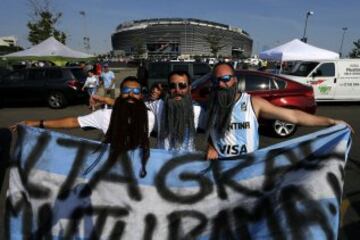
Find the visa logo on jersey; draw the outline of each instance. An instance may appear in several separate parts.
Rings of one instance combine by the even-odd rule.
[[[221,154],[226,155],[242,155],[247,153],[247,148],[245,144],[241,145],[235,144],[237,145],[224,145],[222,146],[218,145],[219,151],[220,149]]]

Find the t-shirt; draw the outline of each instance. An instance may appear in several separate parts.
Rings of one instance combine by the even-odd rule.
[[[84,84],[84,87],[93,88],[97,87],[98,85],[98,80],[96,76],[91,76],[93,77],[87,77],[87,78]]]
[[[175,149],[171,148],[170,149],[169,138],[161,139],[160,137],[161,117],[164,105],[164,101],[162,99],[155,101],[151,102],[151,104],[150,109],[154,112],[156,125],[156,130],[158,134],[157,141],[157,147],[161,149],[170,150],[180,151],[180,152],[184,151],[188,152],[195,151],[194,138],[194,136],[190,137],[189,135],[189,131],[187,131],[186,130],[183,144],[179,147]],[[199,121],[202,110],[200,106],[194,103],[193,102],[194,120],[194,125],[195,129],[197,129],[199,125]]]
[[[251,96],[243,92],[241,96],[235,104],[232,111],[230,125],[225,133],[225,137],[219,137],[219,135],[215,129],[210,130],[210,134],[213,144],[215,148],[218,153],[219,157],[227,157],[236,156],[252,152],[258,148],[259,144],[258,123],[257,118],[252,106],[251,100]]]
[[[78,117],[77,119],[79,124],[81,128],[93,128],[101,130],[105,135],[107,131],[109,126],[111,117],[112,109],[108,109],[104,108],[105,109],[100,109],[91,113],[87,115]],[[150,111],[148,109],[147,114],[148,112],[148,118],[149,136],[154,127],[155,122],[155,118],[154,114]]]
[[[109,88],[113,89],[115,88],[115,84],[112,84],[112,82],[115,78],[115,76],[113,72],[111,71],[107,71],[109,72],[103,72],[101,75],[102,81],[103,79],[104,87],[105,89],[109,89]]]

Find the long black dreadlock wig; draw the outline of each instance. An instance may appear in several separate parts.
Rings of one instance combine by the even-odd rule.
[[[111,150],[110,158],[118,158],[120,155],[125,153],[129,150],[135,149],[139,147],[141,150],[142,156],[142,167],[140,175],[141,177],[145,177],[146,173],[146,164],[150,154],[148,130],[148,121],[147,108],[142,100],[133,99],[135,103],[129,103],[127,98],[121,98],[117,98],[113,107],[109,128],[105,136],[104,143],[110,143],[110,152]]]

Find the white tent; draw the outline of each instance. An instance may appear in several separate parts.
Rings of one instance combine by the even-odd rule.
[[[272,49],[261,52],[259,56],[260,58],[265,60],[282,61],[295,61],[318,60],[335,59],[339,59],[339,54],[331,51],[319,48],[303,42],[298,39],[295,39],[291,41]]]
[[[95,56],[71,49],[58,41],[54,37],[50,37],[44,41],[28,49],[21,51],[9,54],[2,56],[2,57],[10,59],[18,58],[25,59],[48,60],[55,62],[65,62],[72,59],[83,59],[92,58]]]

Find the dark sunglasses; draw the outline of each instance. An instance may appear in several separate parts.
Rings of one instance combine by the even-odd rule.
[[[215,81],[213,82],[219,83],[220,81],[225,82],[225,83],[230,81],[233,77],[236,77],[233,75],[225,75],[220,77],[214,78]]]
[[[170,83],[169,86],[170,89],[175,89],[180,88],[178,89],[183,89],[187,88],[188,84],[187,86],[187,83],[181,82],[179,83]]]
[[[127,87],[123,87],[121,90],[121,94],[130,94],[130,92],[131,92],[136,95],[140,94],[141,93],[141,89],[139,88],[133,88]]]

